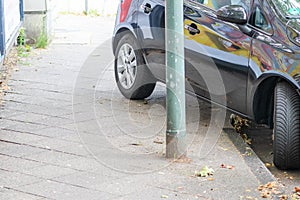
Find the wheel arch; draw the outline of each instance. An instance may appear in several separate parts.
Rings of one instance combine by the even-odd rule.
[[[277,83],[281,81],[284,81],[288,83],[292,86],[298,91],[299,95],[300,95],[299,90],[300,92],[300,86],[296,81],[286,74],[282,73],[274,72],[268,72],[266,73],[265,73],[260,77],[258,79],[252,91],[253,91],[250,100],[251,103],[252,101],[252,111],[254,119],[257,123],[264,124],[265,124],[273,128],[273,120],[274,100],[274,90]]]
[[[113,35],[112,46],[114,55],[118,44],[118,43],[122,37],[125,33],[128,33],[132,34],[137,40],[137,36],[135,32],[133,27],[129,24],[122,24],[122,26],[116,27],[115,31]]]

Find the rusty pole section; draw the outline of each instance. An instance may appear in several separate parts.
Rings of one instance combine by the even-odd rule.
[[[166,149],[166,158],[177,158],[185,154],[186,147],[185,142],[186,132],[186,128],[185,83],[185,77],[184,54],[184,35],[183,0],[166,0],[166,67],[167,65],[166,74],[167,95],[166,100],[167,114]]]

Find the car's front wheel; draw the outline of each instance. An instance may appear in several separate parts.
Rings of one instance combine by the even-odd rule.
[[[280,169],[296,169],[300,168],[300,100],[299,95],[294,88],[285,82],[279,82],[276,86],[275,90],[274,103],[274,146],[273,144],[274,152],[274,164]]]
[[[150,71],[145,64],[141,51],[138,47],[137,43],[133,35],[129,33],[125,33],[121,38],[117,46],[115,54],[115,77],[118,87],[120,91],[126,98],[131,99],[143,99],[151,95],[155,87],[156,82],[152,75]]]

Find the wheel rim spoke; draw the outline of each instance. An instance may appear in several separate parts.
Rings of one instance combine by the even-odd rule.
[[[128,74],[130,79],[131,85],[133,83],[134,79],[134,75],[129,69]]]
[[[133,50],[129,53],[128,58],[129,62],[130,62],[134,61],[132,60],[135,59],[135,54]]]
[[[130,63],[130,68],[135,68],[137,64],[135,59],[134,61]]]
[[[124,73],[125,69],[126,71],[125,65],[119,65],[118,68],[118,73]]]
[[[126,78],[126,83],[127,87],[131,86],[132,82],[131,84],[131,79],[130,74],[126,71],[125,70]]]
[[[117,64],[117,72],[120,82],[121,86],[126,89],[130,89],[133,85],[135,81],[136,77],[137,64],[135,51],[133,49],[129,44],[124,44],[120,49]]]
[[[126,79],[125,72],[121,74],[120,77],[120,82],[124,84],[125,82],[126,84]]]

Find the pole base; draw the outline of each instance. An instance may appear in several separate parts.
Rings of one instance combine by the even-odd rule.
[[[186,156],[186,150],[185,134],[185,130],[184,132],[176,134],[172,133],[173,134],[167,133],[166,138],[166,158],[175,159],[177,159],[183,156]]]

